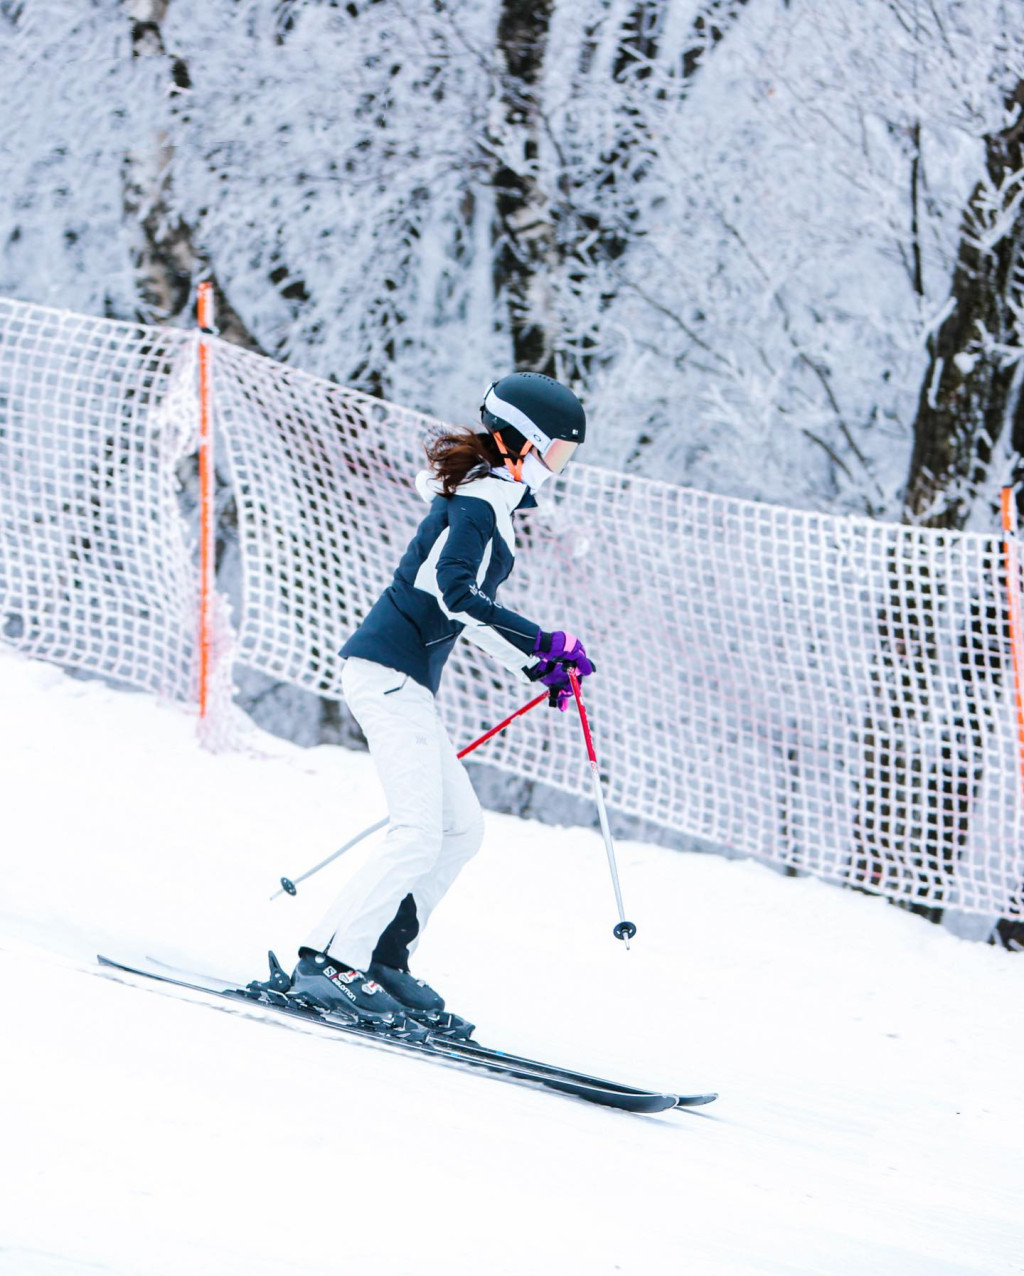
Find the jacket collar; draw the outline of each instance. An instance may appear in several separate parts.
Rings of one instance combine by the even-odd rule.
[[[518,509],[535,508],[538,503],[531,489],[525,484],[515,482],[504,468],[501,470],[493,469],[490,474],[472,481],[472,486],[487,484],[486,491],[492,500],[503,505],[509,514]],[[442,494],[441,482],[429,471],[425,470],[416,474],[415,487],[420,496],[428,505],[437,496]]]
[[[490,476],[498,480],[507,488],[512,490],[508,510],[535,508],[538,503],[532,490],[527,484],[515,481],[510,474],[506,466],[499,468],[492,468]]]

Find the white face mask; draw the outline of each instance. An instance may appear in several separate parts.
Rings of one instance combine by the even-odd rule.
[[[532,451],[525,456],[522,465],[522,481],[534,491],[538,491],[545,482],[553,476],[553,472],[547,468],[537,455]]]

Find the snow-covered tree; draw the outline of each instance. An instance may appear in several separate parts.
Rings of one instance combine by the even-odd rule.
[[[971,194],[964,215],[958,256],[948,306],[939,328],[927,338],[929,364],[919,400],[906,501],[909,515],[932,526],[964,527],[974,518],[983,526],[989,525],[998,489],[1021,479],[1024,445],[1024,181],[1024,79],[1020,79],[1006,99],[1006,117],[985,139],[985,170]]]
[[[195,278],[213,276],[230,334],[277,357],[451,418],[473,414],[486,378],[513,365],[538,367],[570,379],[585,397],[595,429],[585,453],[591,461],[740,495],[894,516],[907,512],[927,518],[926,487],[949,487],[958,466],[928,456],[927,406],[951,398],[941,379],[988,366],[977,343],[1007,344],[997,332],[977,336],[964,304],[954,307],[968,345],[947,359],[949,295],[965,288],[963,210],[992,223],[973,236],[987,254],[1015,204],[1012,163],[993,178],[993,139],[1012,139],[1021,37],[1013,6],[949,0],[867,0],[855,7],[788,0],[448,0],[421,6],[402,0],[91,0],[5,0],[0,7],[0,55],[9,108],[0,150],[0,290],[94,312],[189,323]]]

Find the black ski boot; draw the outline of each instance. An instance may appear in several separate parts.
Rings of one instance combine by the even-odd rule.
[[[440,1012],[444,1010],[444,999],[424,981],[416,978],[410,972],[389,967],[373,960],[367,969],[370,977],[383,987],[404,1009],[426,1013]]]
[[[474,1029],[474,1025],[450,1012],[446,1012],[444,999],[423,980],[418,979],[406,970],[401,970],[373,961],[368,968],[368,974],[401,1004],[407,1016],[429,1029],[432,1034],[468,1040]]]
[[[426,1038],[426,1030],[413,1022],[401,1004],[367,975],[334,959],[330,955],[303,948],[291,977],[289,996],[304,1005],[348,1018],[359,1025],[409,1041],[420,1041]]]

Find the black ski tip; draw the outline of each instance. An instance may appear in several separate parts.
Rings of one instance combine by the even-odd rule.
[[[282,877],[280,880],[281,886],[286,893],[293,896],[297,895],[297,889],[294,883],[286,877]]]
[[[637,927],[632,922],[626,921],[621,921],[614,926],[613,933],[616,939],[627,941],[633,938],[637,932]]]

